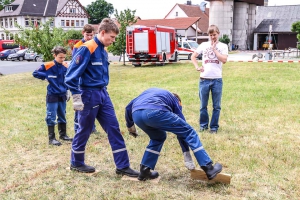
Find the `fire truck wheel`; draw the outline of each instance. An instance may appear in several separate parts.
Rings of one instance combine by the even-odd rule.
[[[134,64],[134,67],[140,67],[142,65],[140,64]]]
[[[192,54],[189,54],[188,56],[188,60],[192,60],[191,59]]]

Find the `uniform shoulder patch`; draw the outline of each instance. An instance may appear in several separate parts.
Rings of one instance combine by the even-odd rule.
[[[82,56],[81,55],[77,55],[75,60],[75,64],[77,64],[77,65],[81,62],[82,58]]]

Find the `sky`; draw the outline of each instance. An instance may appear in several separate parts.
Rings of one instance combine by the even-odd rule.
[[[118,10],[118,12],[122,11],[128,8],[131,10],[136,10],[136,14],[135,15],[140,17],[142,19],[163,19],[168,13],[174,7],[176,3],[183,4],[184,4],[188,1],[186,0],[104,0],[107,2],[112,4],[114,8]],[[273,6],[278,5],[276,6],[285,5],[300,5],[300,0],[269,0],[268,6]],[[82,5],[86,6],[92,2],[96,1],[94,0],[79,0]],[[199,4],[204,0],[191,0],[193,5],[194,4]],[[207,7],[209,7],[209,3],[208,2]]]

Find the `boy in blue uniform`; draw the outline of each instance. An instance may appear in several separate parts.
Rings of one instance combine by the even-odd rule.
[[[135,124],[143,130],[149,137],[150,141],[146,149],[140,165],[140,172],[138,179],[142,181],[149,179],[154,179],[158,177],[158,172],[149,170],[154,170],[156,164],[162,147],[166,138],[166,132],[172,132],[177,135],[177,137],[187,143],[192,150],[198,163],[205,172],[209,180],[213,179],[222,169],[222,164],[217,163],[213,166],[212,161],[204,149],[196,131],[187,123],[182,113],[181,100],[177,94],[173,94],[166,90],[158,88],[150,88],[131,101],[126,107],[125,113],[126,125],[130,133],[136,134]]]
[[[98,34],[91,40],[83,44],[78,50],[71,62],[66,75],[66,83],[72,92],[73,102],[73,108],[78,111],[78,116],[79,128],[74,137],[72,144],[70,169],[81,172],[90,173],[95,171],[94,167],[86,165],[84,161],[85,147],[91,133],[96,118],[108,136],[109,142],[112,149],[117,174],[122,174],[137,178],[139,172],[130,168],[128,153],[126,149],[125,143],[120,131],[119,124],[117,120],[113,105],[110,98],[106,87],[109,81],[109,74],[108,69],[109,65],[107,53],[104,48],[110,45],[114,42],[119,30],[116,24],[110,18],[104,18],[100,24]]]
[[[56,115],[57,117],[58,129],[60,137],[59,138],[66,141],[72,141],[72,138],[69,138],[66,133],[66,102],[71,98],[67,91],[68,90],[67,86],[64,82],[68,66],[64,61],[66,57],[66,50],[62,47],[57,47],[53,48],[52,52],[54,56],[54,60],[41,65],[38,69],[33,72],[34,77],[42,80],[46,80],[50,83],[47,87],[46,106],[47,107],[46,120],[45,118],[48,128],[49,144],[54,145],[60,146],[61,144],[55,137],[55,133],[54,129],[56,124]]]
[[[94,35],[94,27],[92,25],[88,24],[86,24],[83,28],[82,32],[83,38],[78,42],[74,45],[72,52],[72,57],[74,58],[77,51],[79,47],[83,45],[86,41],[88,41],[92,39]],[[74,129],[75,135],[77,131],[79,126],[78,123],[78,111],[75,111],[74,120]],[[92,133],[96,133],[97,132],[95,123],[92,132]]]

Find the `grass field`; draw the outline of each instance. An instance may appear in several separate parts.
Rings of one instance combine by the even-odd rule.
[[[173,134],[169,134],[156,167],[161,176],[159,183],[125,181],[115,174],[115,168],[110,147],[106,135],[97,123],[97,128],[101,134],[91,135],[86,150],[86,163],[96,167],[98,173],[90,175],[69,171],[70,143],[65,142],[59,147],[48,145],[47,132],[45,121],[45,98],[47,82],[34,79],[30,73],[10,75],[0,77],[0,161],[0,199],[154,199],[254,199],[300,199],[300,137],[299,133],[300,125],[300,65],[292,63],[228,63],[223,66],[223,84],[222,109],[220,119],[220,128],[217,135],[211,135],[207,132],[199,133],[202,143],[213,160],[223,164],[223,172],[232,174],[231,185],[209,184],[190,179],[189,171],[184,167],[183,158],[179,145]],[[131,99],[149,87],[158,87],[167,89],[180,95],[183,102],[183,111],[188,122],[198,130],[199,107],[198,88],[199,74],[190,63],[166,65],[162,67],[154,66],[137,67],[114,65],[110,66],[110,83],[108,88],[127,145],[132,167],[138,169],[145,148],[149,140],[145,133],[140,132],[139,138],[133,138],[127,134],[124,117],[124,108]],[[73,137],[73,118],[72,99],[67,106],[68,134]],[[211,114],[211,102],[209,108]]]

